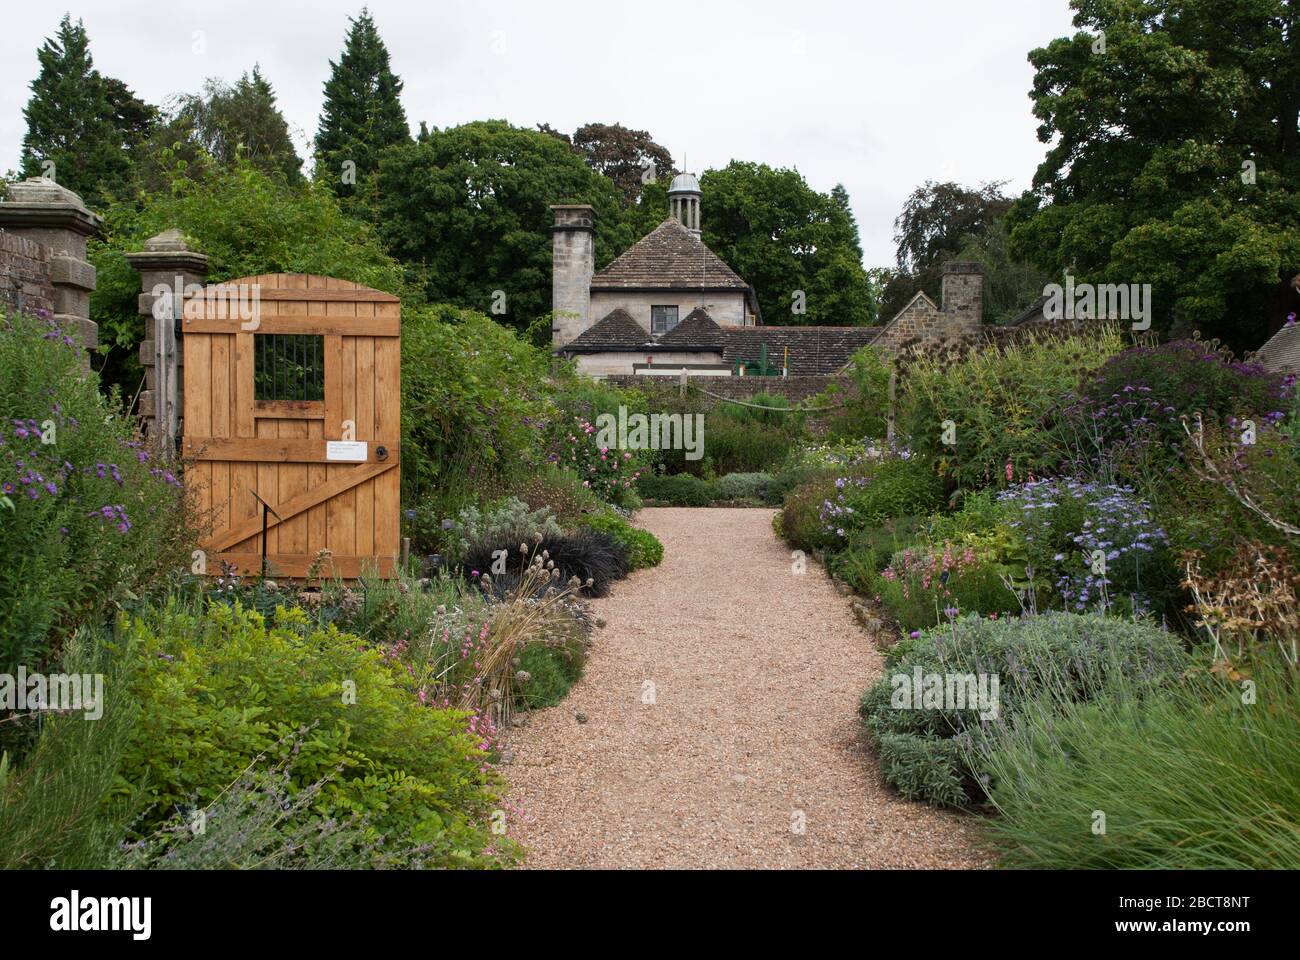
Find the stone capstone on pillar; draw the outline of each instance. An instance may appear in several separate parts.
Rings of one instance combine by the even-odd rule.
[[[102,234],[102,218],[88,210],[78,195],[48,178],[37,177],[9,184],[6,199],[0,202],[0,230],[43,245],[49,253],[50,280],[53,288],[52,309],[54,318],[67,334],[92,351],[98,344],[97,324],[90,319],[90,295],[96,286],[96,271],[87,258],[87,238]]]

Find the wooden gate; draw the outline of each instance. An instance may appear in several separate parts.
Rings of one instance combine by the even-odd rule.
[[[190,463],[185,474],[204,516],[210,516],[210,531],[202,541],[209,575],[219,573],[222,560],[247,573],[262,570],[264,501],[268,571],[277,577],[304,578],[313,567],[325,576],[395,575],[399,550],[400,400],[400,307],[397,297],[342,280],[303,274],[272,274],[229,280],[185,297],[183,313],[183,454]]]

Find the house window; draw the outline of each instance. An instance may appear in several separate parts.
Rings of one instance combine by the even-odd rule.
[[[663,334],[672,330],[678,324],[678,307],[674,305],[651,306],[652,334]]]
[[[258,401],[272,401],[289,400],[318,401],[324,399],[324,353],[322,336],[267,334],[254,337],[254,398]]]

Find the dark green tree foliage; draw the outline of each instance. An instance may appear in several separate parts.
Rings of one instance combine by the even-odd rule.
[[[734,161],[721,170],[708,170],[700,177],[703,194],[701,217],[704,242],[757,290],[764,323],[779,325],[868,325],[875,321],[874,300],[862,262],[862,252],[856,237],[856,224],[846,207],[847,195],[822,194],[811,188],[797,170],[775,169],[765,165]],[[806,313],[793,312],[797,291],[803,291]]]
[[[343,53],[338,62],[331,61],[331,74],[324,87],[325,101],[315,142],[316,176],[324,181],[336,195],[345,198],[368,195],[381,151],[390,146],[410,142],[410,131],[400,99],[402,81],[391,69],[388,51],[368,11],[364,9],[358,18],[351,19]]]
[[[573,146],[592,169],[612,180],[619,189],[626,204],[634,204],[641,194],[644,180],[665,177],[671,179],[674,169],[671,153],[653,140],[646,131],[628,129],[619,124],[590,123],[577,128],[572,139]],[[548,129],[541,132],[553,132]]]
[[[1297,121],[1300,114],[1300,14],[1292,0],[1071,0],[1080,34],[1055,40],[1029,55],[1036,72],[1032,93],[1040,140],[1053,145],[1013,212],[1013,248],[1052,272],[1071,270],[1079,282],[1151,283],[1155,291],[1155,329],[1180,335],[1196,328],[1239,348],[1257,346],[1297,303],[1287,283],[1300,269],[1300,199],[1297,195],[1300,155]]]
[[[189,138],[219,162],[230,165],[238,154],[245,156],[255,167],[293,183],[300,182],[302,161],[298,156],[290,135],[288,124],[278,107],[273,89],[255,64],[251,74],[246,73],[232,86],[215,79],[208,80],[201,94],[184,95],[179,98],[174,118],[167,126],[168,139]]]
[[[945,261],[957,259],[966,245],[982,242],[1013,203],[1003,195],[1000,183],[989,183],[973,189],[953,182],[927,181],[910,194],[894,224],[897,249],[897,270],[891,273],[883,295],[882,320],[888,321],[920,291],[926,292],[937,304],[940,300],[942,269]]]
[[[61,184],[81,195],[90,207],[101,207],[108,195],[127,196],[132,191],[133,171],[132,153],[153,124],[157,110],[137,99],[123,82],[104,77],[94,68],[88,38],[80,20],[75,23],[65,14],[55,37],[47,39],[37,52],[40,70],[30,86],[32,95],[24,110],[27,126],[20,163],[24,176],[52,175]]]
[[[596,256],[598,268],[636,239],[623,222],[621,197],[612,182],[591,170],[567,144],[552,136],[493,119],[430,132],[427,141],[392,147],[383,155],[378,177],[378,226],[392,253],[419,274],[429,301],[470,307],[520,330],[551,309],[551,203],[590,203],[596,210]]]

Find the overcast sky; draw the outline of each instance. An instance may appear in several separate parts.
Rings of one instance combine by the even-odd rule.
[[[607,122],[647,130],[692,172],[724,165],[733,158],[796,168],[821,192],[842,181],[853,200],[868,266],[893,264],[892,223],[908,193],[924,180],[1010,181],[1010,190],[1025,188],[1044,153],[1031,112],[1029,50],[1072,32],[1067,0],[800,0],[631,4],[566,0],[371,0],[369,6],[405,86],[403,100],[411,125],[445,126],[497,117],[528,128],[544,121],[568,133],[585,122]],[[256,62],[273,85],[303,154],[316,127],[329,60],[340,55],[348,18],[362,5],[348,0],[200,0],[78,0],[68,11],[85,23],[97,69],[124,81],[148,102],[161,103],[176,92],[197,90],[208,76],[232,81]],[[6,4],[0,51],[0,169],[16,168],[25,126],[22,113],[37,66],[36,49],[57,27],[62,5]]]

